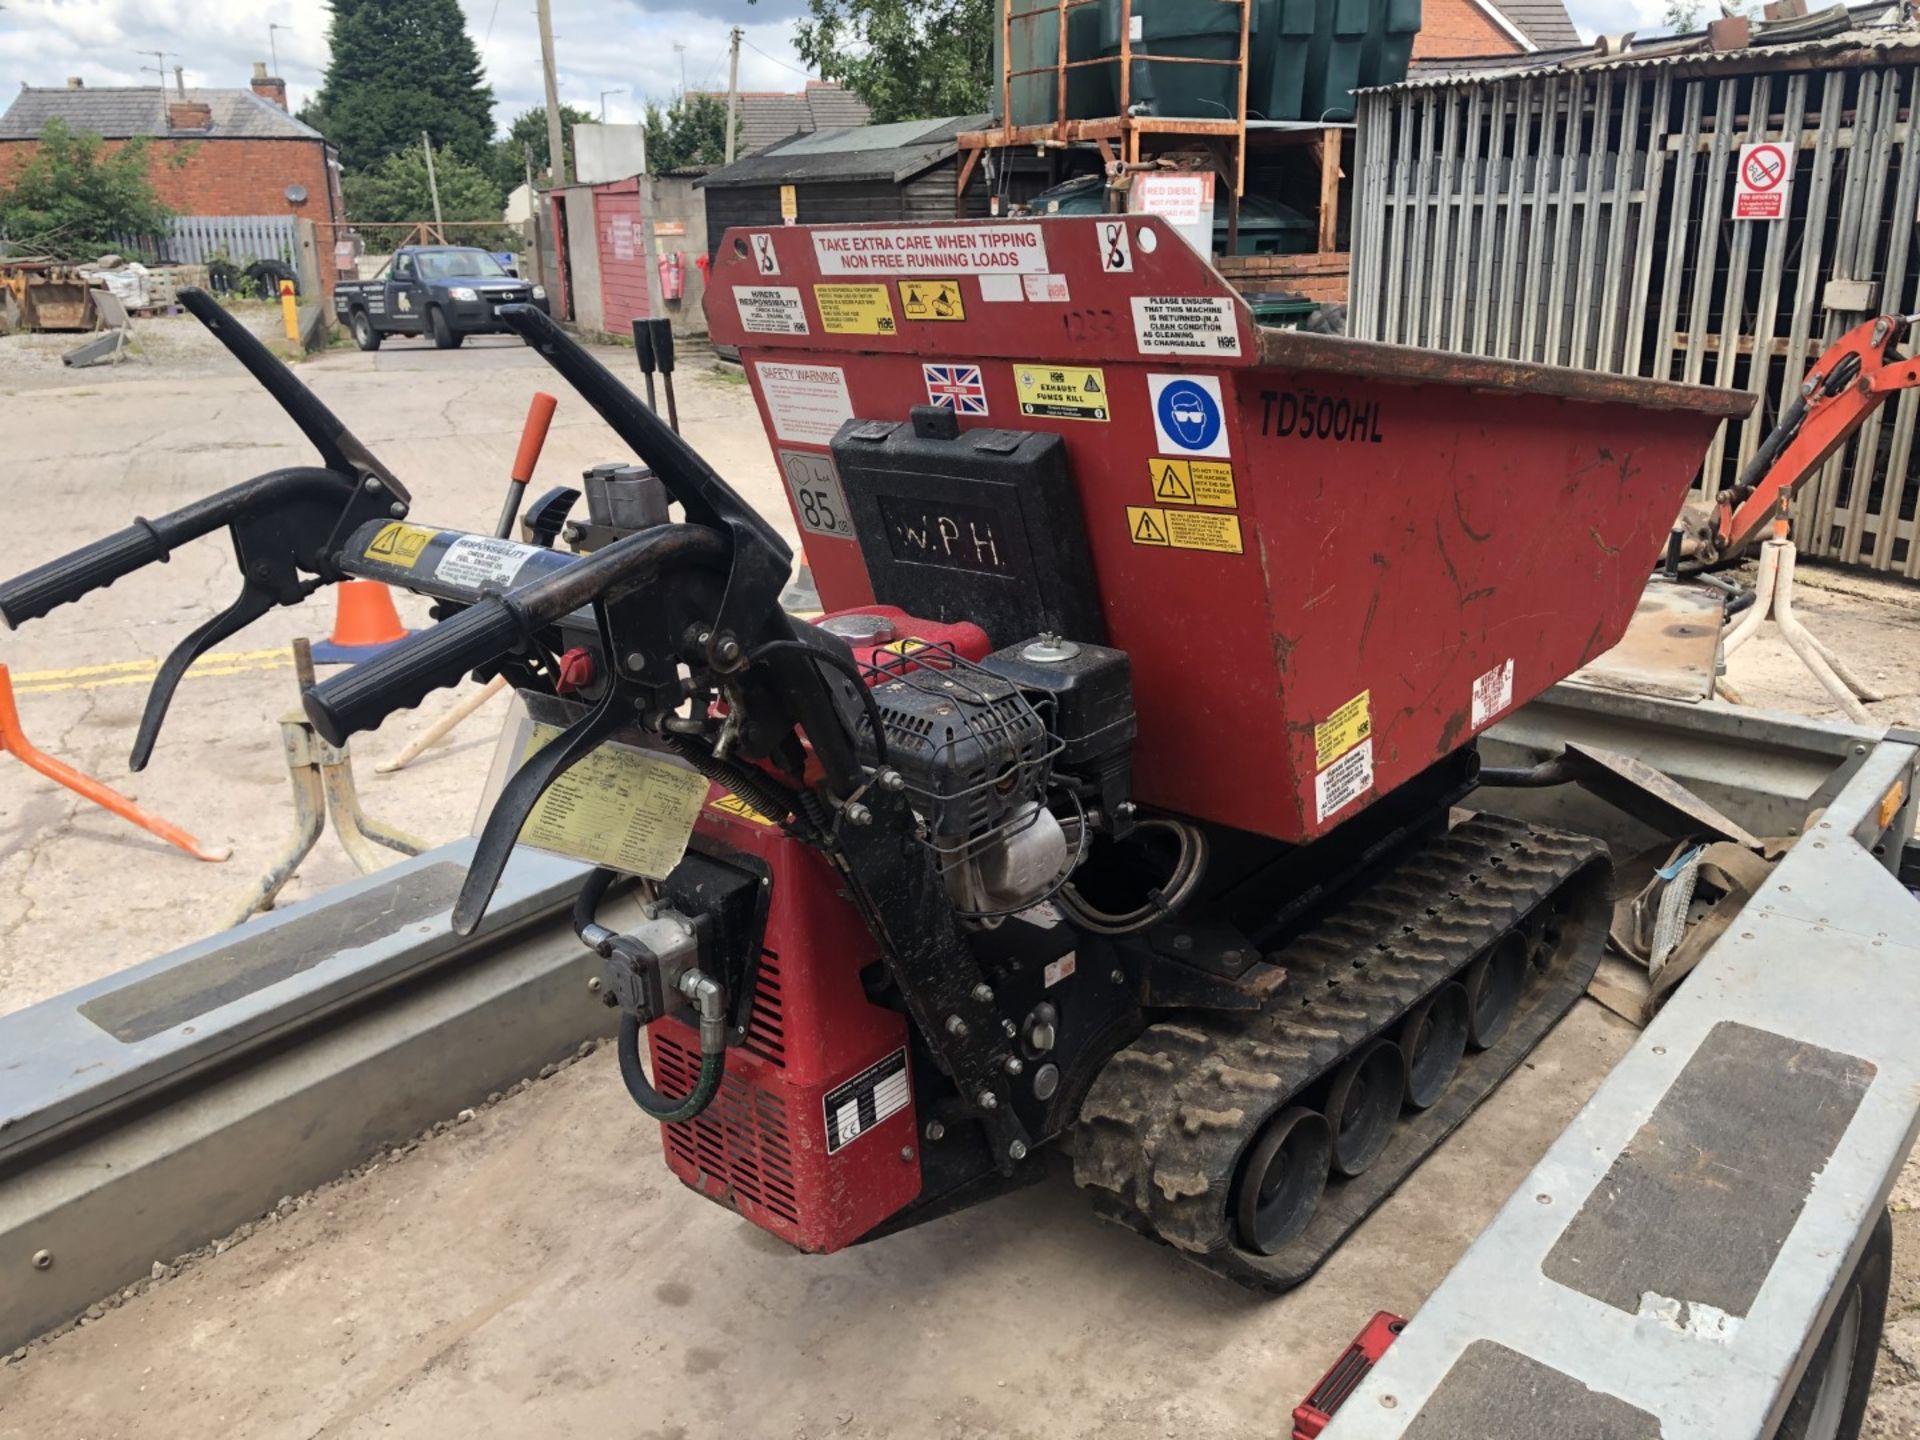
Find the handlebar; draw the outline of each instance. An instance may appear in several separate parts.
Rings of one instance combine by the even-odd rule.
[[[38,567],[0,585],[0,618],[10,630],[107,586],[149,564],[168,561],[173,549],[225,526],[304,502],[318,502],[338,510],[355,497],[357,487],[351,478],[326,469],[298,467],[261,475],[153,520],[137,518],[131,526]],[[328,515],[319,534],[312,535],[301,560],[318,562],[324,554],[334,516]]]
[[[534,633],[585,605],[648,582],[672,565],[726,567],[730,545],[721,533],[701,525],[657,526],[625,537],[551,575],[507,593],[482,600],[452,618],[397,643],[379,655],[305,691],[304,707],[317,732],[334,745],[344,744],[350,735],[377,727],[396,710],[415,707],[434,690],[457,684],[465,674],[526,646]]]

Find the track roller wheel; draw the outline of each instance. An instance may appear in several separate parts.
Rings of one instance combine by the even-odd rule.
[[[1333,1125],[1332,1168],[1338,1174],[1349,1177],[1362,1174],[1386,1147],[1401,1109],[1406,1080],[1406,1066],[1399,1046],[1388,1040],[1378,1040],[1349,1058],[1335,1077],[1328,1092],[1327,1114]]]
[[[1464,1055],[1469,1031],[1469,1006],[1466,988],[1457,981],[1447,984],[1409,1012],[1401,1027],[1398,1043],[1406,1064],[1406,1106],[1415,1110],[1425,1110],[1439,1099],[1453,1078]]]
[[[1529,975],[1530,956],[1526,940],[1519,933],[1508,933],[1468,967],[1464,979],[1469,1002],[1469,1041],[1475,1049],[1484,1050],[1498,1043],[1512,1019]]]
[[[1237,1240],[1245,1249],[1261,1255],[1274,1255],[1303,1230],[1316,1211],[1327,1180],[1333,1139],[1326,1117],[1303,1107],[1290,1107],[1271,1119],[1256,1139],[1241,1166],[1234,1207]]]

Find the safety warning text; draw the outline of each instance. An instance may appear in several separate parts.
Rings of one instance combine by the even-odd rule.
[[[1203,551],[1237,555],[1244,552],[1238,516],[1197,511],[1128,506],[1126,510],[1129,537],[1135,545]]]
[[[1233,300],[1225,298],[1205,297],[1156,297],[1134,296],[1131,301],[1137,346],[1142,354],[1241,355],[1241,344]]]
[[[1016,387],[1023,415],[1103,422],[1109,419],[1109,405],[1104,372],[1094,368],[1015,366]]]
[[[797,287],[766,286],[735,286],[732,291],[743,329],[753,333],[801,335],[810,334],[800,292]]]
[[[903,317],[909,320],[942,321],[961,321],[965,319],[965,310],[958,280],[914,280],[899,282]]]
[[[1012,224],[999,226],[935,226],[871,228],[815,231],[813,241],[821,274],[907,273],[914,274],[1046,273],[1049,269],[1041,224]]]
[[[1371,737],[1370,704],[1370,691],[1364,690],[1357,696],[1341,705],[1324,721],[1315,726],[1316,770],[1323,770],[1356,746]]]
[[[383,526],[366,548],[364,558],[404,568],[412,568],[422,553],[438,532],[430,528],[393,521]]]
[[[813,286],[824,332],[840,334],[893,335],[898,331],[888,288],[885,284],[822,284]]]
[[[1237,506],[1232,465],[1223,461],[1156,458],[1148,461],[1153,500],[1160,503],[1231,509]]]

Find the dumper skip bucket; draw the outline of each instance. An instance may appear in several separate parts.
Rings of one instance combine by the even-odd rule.
[[[1716,426],[1751,398],[1709,389],[1260,328],[1239,296],[1159,217],[1102,217],[930,226],[781,227],[728,232],[706,302],[714,340],[739,346],[826,608],[854,608],[876,599],[830,451],[847,421],[904,421],[916,405],[954,409],[962,429],[1052,430],[1063,438],[1082,507],[1108,641],[1130,654],[1138,722],[1134,788],[1141,804],[1300,842],[1325,833],[1612,645],[1621,636]],[[1027,554],[1016,535],[983,552],[959,516],[864,539],[911,563],[977,570],[989,551],[1014,585]]]

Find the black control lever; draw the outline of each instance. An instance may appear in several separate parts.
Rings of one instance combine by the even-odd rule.
[[[467,672],[528,646],[536,632],[591,603],[610,675],[598,704],[522,765],[505,785],[485,825],[452,917],[455,933],[470,934],[484,912],[524,824],[547,787],[623,725],[634,723],[637,683],[612,632],[608,609],[627,595],[672,572],[701,569],[724,574],[728,547],[721,533],[698,525],[653,526],[611,543],[550,576],[501,595],[484,598],[457,615],[306,691],[303,706],[319,734],[335,745],[344,744],[350,735],[375,727],[396,710],[416,706],[430,691],[458,683]]]
[[[229,529],[242,576],[241,594],[224,610],[195,629],[163,662],[148,697],[128,763],[135,772],[144,769],[178,682],[196,659],[276,606],[297,604],[320,586],[344,578],[333,557],[355,527],[367,520],[405,516],[411,499],[402,485],[293,374],[235,319],[202,291],[180,291],[180,300],[279,403],[318,450],[327,468],[297,467],[265,473],[151,521],[140,517],[129,527],[0,585],[0,620],[12,629],[153,563],[164,563],[177,547],[224,527]]]

